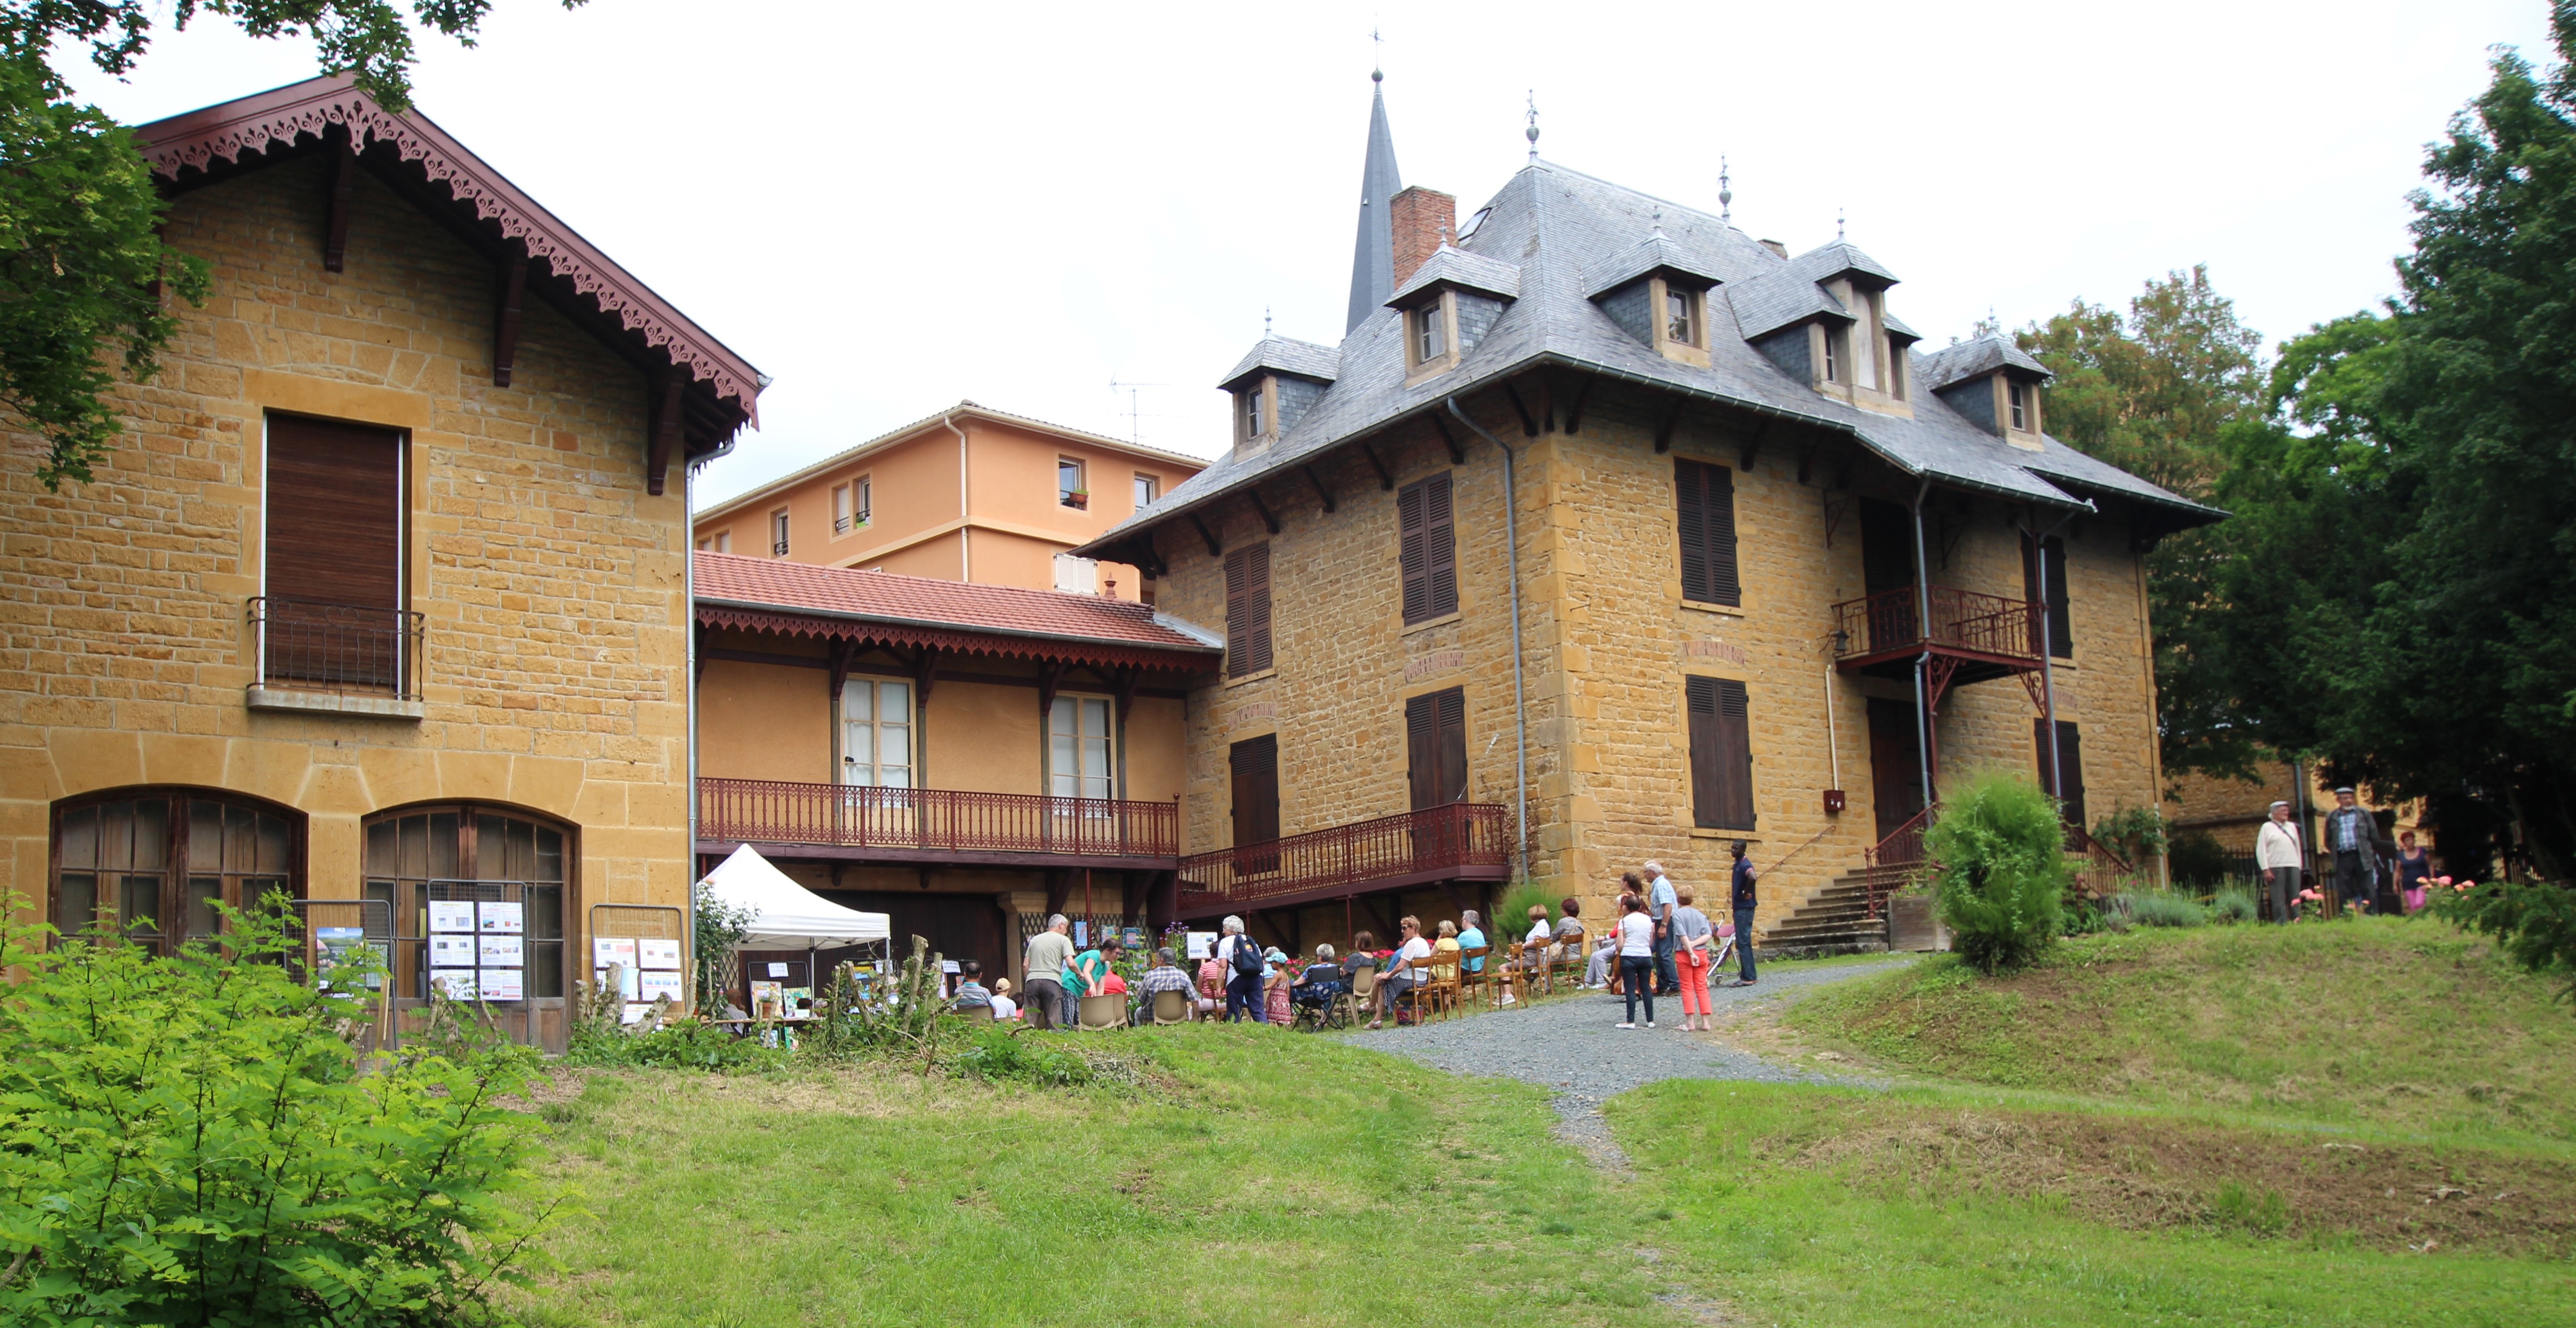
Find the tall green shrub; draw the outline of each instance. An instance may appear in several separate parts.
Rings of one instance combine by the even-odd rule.
[[[2026,964],[2056,936],[2067,877],[2063,832],[2055,802],[2026,778],[1999,770],[1974,774],[1941,813],[1927,835],[1927,853],[1935,865],[1938,910],[1954,936],[1953,947],[1972,965],[1989,974]]]
[[[277,917],[233,916],[230,953],[199,945],[167,960],[107,937],[74,938],[31,953],[50,927],[7,929],[18,901],[0,899],[0,967],[16,967],[21,980],[0,987],[0,1323],[15,1325],[433,1325],[490,1318],[485,1294],[563,1209],[528,1195],[539,1127],[499,1103],[525,1090],[534,1055],[505,1043],[449,1038],[439,1053],[373,1058],[365,1069],[337,1029],[366,1019],[366,1006],[300,985],[276,959],[290,950]]]

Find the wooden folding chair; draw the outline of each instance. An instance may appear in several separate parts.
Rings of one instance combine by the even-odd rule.
[[[1457,952],[1462,1001],[1469,997],[1487,997],[1486,989],[1492,977],[1492,963],[1488,962],[1479,970],[1470,968],[1470,961],[1485,958],[1492,954],[1492,947],[1462,948]]]
[[[1588,962],[1588,934],[1579,929],[1556,939],[1560,955],[1549,965],[1549,979],[1552,990],[1559,970],[1567,973],[1569,985],[1579,988],[1583,980]]]
[[[1459,986],[1458,951],[1437,951],[1417,966],[1426,974],[1420,982],[1406,991],[1402,999],[1413,1004],[1417,1026],[1425,1021],[1429,1010],[1455,1010]]]

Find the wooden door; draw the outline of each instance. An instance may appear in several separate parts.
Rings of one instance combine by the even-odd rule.
[[[1276,735],[1265,735],[1233,744],[1230,750],[1233,844],[1238,847],[1273,842],[1280,837]],[[1237,869],[1255,873],[1277,870],[1275,854],[1257,861],[1241,860]]]
[[[1915,708],[1907,702],[1873,698],[1867,702],[1877,839],[1883,840],[1924,808],[1920,736]]]
[[[2080,828],[2086,825],[2085,792],[2079,732],[2076,721],[2057,720],[2055,754],[2062,765],[2062,777],[2052,779],[2048,723],[2045,719],[2033,718],[2037,773],[2043,790],[2053,789],[2061,805],[2061,814],[2066,823]]]
[[[1406,700],[1410,808],[1417,810],[1467,801],[1467,776],[1463,689],[1454,688]]]

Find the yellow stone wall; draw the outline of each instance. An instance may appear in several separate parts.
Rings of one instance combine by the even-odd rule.
[[[1500,402],[1478,421],[1520,452],[1516,479],[1528,725],[1531,873],[1552,891],[1608,905],[1621,872],[1654,858],[1707,899],[1723,893],[1729,839],[1750,838],[1758,867],[1796,852],[1765,884],[1763,920],[1776,923],[1807,892],[1857,865],[1875,836],[1865,706],[1869,694],[1912,700],[1911,683],[1860,679],[1831,672],[1832,604],[1862,594],[1859,506],[1826,469],[1799,483],[1796,450],[1774,447],[1742,471],[1742,440],[1679,429],[1666,456],[1653,451],[1661,405],[1594,401],[1574,434],[1557,425],[1530,439]],[[1187,834],[1196,850],[1231,842],[1228,746],[1266,731],[1279,736],[1282,833],[1294,835],[1407,808],[1404,697],[1463,683],[1468,701],[1469,800],[1510,806],[1514,799],[1512,691],[1501,457],[1460,429],[1467,460],[1454,467],[1438,437],[1426,427],[1375,445],[1400,485],[1440,469],[1453,470],[1461,609],[1455,620],[1403,628],[1393,496],[1357,456],[1317,468],[1338,499],[1329,515],[1300,478],[1275,480],[1264,492],[1283,529],[1276,536],[1238,499],[1207,519],[1226,550],[1266,540],[1272,548],[1274,670],[1202,689],[1188,706]],[[2156,788],[2153,699],[2140,563],[2119,520],[2088,518],[2067,544],[2077,658],[2058,672],[2061,717],[2079,721],[2091,808],[2151,804]],[[1692,828],[1683,678],[1690,673],[1745,681],[1749,693],[1758,829],[1749,835]],[[1734,469],[1743,606],[1733,609],[1682,601],[1672,455]],[[1944,779],[1986,764],[2034,772],[2033,706],[2021,685],[2007,678],[1953,690],[1940,713]],[[1947,567],[1933,550],[1933,581],[2018,599],[2023,592],[2017,510],[1988,499],[1961,509]],[[1223,566],[1185,526],[1158,539],[1172,572],[1158,587],[1164,610],[1217,629],[1225,622]],[[1851,470],[1853,486],[1910,498],[1864,462]],[[1848,810],[1824,814],[1837,756]],[[1829,544],[1828,513],[1846,502]]]
[[[51,802],[129,784],[181,784],[251,793],[309,815],[308,885],[317,898],[357,893],[362,816],[425,799],[479,799],[531,808],[579,828],[578,902],[686,902],[683,499],[677,473],[664,497],[644,493],[644,377],[531,293],[512,387],[490,385],[493,269],[362,170],[342,274],[322,270],[323,162],[315,157],[183,194],[171,209],[169,239],[213,265],[213,294],[202,309],[171,300],[181,329],[153,383],[118,390],[130,427],[93,482],[50,494],[33,480],[37,440],[11,435],[0,504],[0,878],[31,900],[45,896]],[[253,712],[244,704],[253,664],[245,601],[260,593],[261,427],[265,410],[301,412],[409,430],[409,604],[426,615],[425,712],[419,720]]]

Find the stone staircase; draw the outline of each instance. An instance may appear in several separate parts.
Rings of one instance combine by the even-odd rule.
[[[1811,958],[1846,954],[1883,952],[1887,947],[1887,931],[1883,905],[1884,895],[1902,882],[1908,868],[1859,868],[1836,877],[1815,890],[1782,917],[1759,927],[1757,954],[1764,958]],[[1883,904],[1880,916],[1870,917],[1868,905],[1873,876],[1877,876]]]

